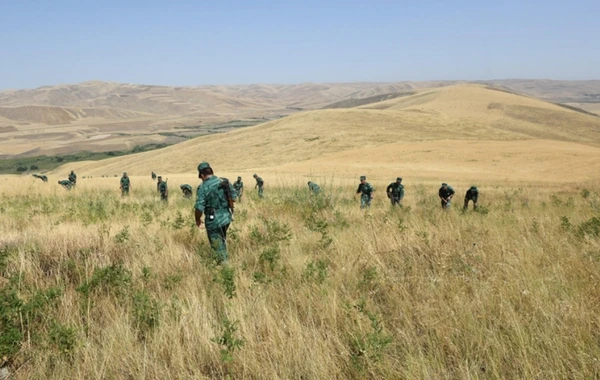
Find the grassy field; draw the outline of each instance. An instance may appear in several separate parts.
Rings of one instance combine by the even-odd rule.
[[[438,181],[407,182],[405,208],[392,210],[383,193],[387,183],[374,182],[377,190],[372,210],[363,213],[353,195],[357,181],[331,179],[319,181],[325,193],[318,197],[310,196],[305,184],[282,180],[268,181],[264,200],[258,200],[250,182],[242,203],[238,205],[229,236],[230,265],[215,267],[204,231],[194,228],[191,201],[183,198],[176,184],[185,180],[195,186],[199,181],[192,176],[170,179],[171,196],[168,205],[159,201],[151,179],[132,177],[132,195],[121,199],[116,178],[83,180],[69,193],[54,183],[0,176],[0,367],[7,367],[14,378],[93,379],[116,378],[250,378],[281,379],[378,378],[436,379],[555,378],[585,379],[600,378],[600,184],[570,185],[479,183],[481,208],[477,212],[461,210],[462,196],[469,184],[452,183],[458,192],[453,209],[442,212],[437,196]]]

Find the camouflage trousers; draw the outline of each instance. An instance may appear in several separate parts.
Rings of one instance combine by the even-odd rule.
[[[468,205],[470,200],[474,201],[473,202],[474,209],[478,208],[477,207],[477,205],[478,197],[473,197],[469,198],[465,198],[464,201],[464,209],[468,209]]]
[[[241,202],[243,194],[243,191],[238,191],[237,198],[236,202]]]
[[[264,188],[263,186],[259,186],[258,188],[258,192],[259,198],[263,198],[264,196],[263,194]]]
[[[361,194],[361,209],[368,208],[370,208],[372,199],[371,199],[370,195]]]
[[[216,261],[218,265],[219,264],[227,262],[228,256],[226,241],[226,235],[230,224],[225,225],[220,227],[206,226],[207,236]]]
[[[390,197],[391,204],[392,206],[399,205],[399,207],[402,207],[402,199],[400,196],[396,196],[392,195]]]
[[[129,194],[129,187],[124,187],[120,190],[122,191],[122,196],[128,196]]]

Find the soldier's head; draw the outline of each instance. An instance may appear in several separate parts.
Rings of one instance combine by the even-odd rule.
[[[257,174],[253,174],[253,178],[257,178],[258,177]]]
[[[447,188],[448,184],[447,186],[447,183],[442,183],[441,187],[443,188]]]
[[[74,174],[74,173],[73,169],[70,173],[70,174]]]
[[[362,175],[364,176],[360,176],[360,181],[361,183],[365,183],[366,181],[366,176]]]
[[[198,165],[198,169],[199,175],[197,176],[203,180],[204,180],[213,175],[214,174],[213,170],[208,162],[203,162]]]
[[[59,179],[58,184],[62,184],[61,179],[60,181]]]
[[[123,177],[127,177],[127,172],[123,172]]]
[[[158,182],[162,182],[162,176],[158,176],[157,178]]]
[[[183,190],[185,186],[183,183],[181,186],[180,184],[180,189],[182,189]]]
[[[310,181],[309,180],[307,184],[310,185],[311,185],[312,182]]]
[[[396,180],[397,183],[401,183],[402,182],[402,178],[400,177],[399,176]]]
[[[241,181],[242,179],[241,175],[240,177],[239,175],[237,178],[238,181]]]

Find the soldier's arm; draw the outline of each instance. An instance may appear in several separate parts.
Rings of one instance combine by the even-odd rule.
[[[200,187],[199,187],[197,191],[197,198],[195,206],[195,221],[197,226],[200,227],[202,224],[202,217],[205,205],[205,197]]]

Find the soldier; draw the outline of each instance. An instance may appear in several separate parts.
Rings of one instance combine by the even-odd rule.
[[[441,188],[440,188],[438,193],[441,200],[441,205],[443,209],[448,209],[451,205],[451,200],[453,196],[455,193],[454,189],[446,183],[442,183]]]
[[[258,192],[259,198],[263,198],[264,184],[264,182],[262,178],[258,177],[257,173],[252,176],[256,179],[256,182],[255,189],[258,188]]]
[[[195,207],[195,218],[196,224],[199,228],[203,228],[202,215],[205,215],[206,230],[210,244],[218,264],[226,264],[228,257],[226,242],[226,236],[229,225],[232,221],[233,201],[236,195],[233,187],[228,180],[219,178],[215,176],[213,170],[207,162],[203,162],[198,166],[199,178],[203,181],[197,190],[197,197]]]
[[[308,184],[309,190],[312,191],[313,194],[317,195],[320,193],[320,189],[319,185],[311,181],[309,181]]]
[[[182,184],[181,186],[180,184],[180,189],[181,189],[185,198],[191,198],[193,190],[191,186],[188,184]]]
[[[72,181],[72,186],[76,186],[77,178],[76,173],[75,175],[74,171],[71,171],[68,177],[68,179],[71,183]]]
[[[156,176],[155,172],[152,171],[151,174],[152,179],[155,180],[157,179],[157,174]]]
[[[356,192],[356,194],[361,194],[361,209],[370,208],[372,200],[374,196],[374,189],[371,184],[366,182],[366,176],[360,176],[360,183]]]
[[[129,195],[129,191],[131,186],[130,183],[130,179],[125,171],[124,173],[123,171],[123,175],[121,179],[120,180],[120,188],[123,196]]]
[[[474,209],[477,209],[478,193],[478,188],[475,186],[471,186],[467,191],[465,195],[464,202],[464,209],[467,210],[469,201],[473,200],[473,205]]]
[[[244,185],[242,181],[242,177],[238,175],[237,180],[237,181],[233,183],[233,187],[237,194],[237,202],[241,202],[242,197],[244,189]]]
[[[157,188],[160,195],[161,200],[167,202],[168,200],[168,188],[167,183],[166,181],[162,181],[162,176],[158,176],[157,179],[158,179]]]
[[[404,195],[404,187],[401,182],[402,182],[402,178],[398,177],[395,182],[389,184],[386,190],[387,195],[391,202],[392,206],[395,206],[397,203],[402,208],[402,202]]]
[[[44,182],[48,182],[48,179],[46,175],[33,174],[33,177],[40,179]]]
[[[71,181],[67,180],[59,180],[58,183],[59,185],[64,186],[62,187],[68,190],[71,190],[73,183]]]

